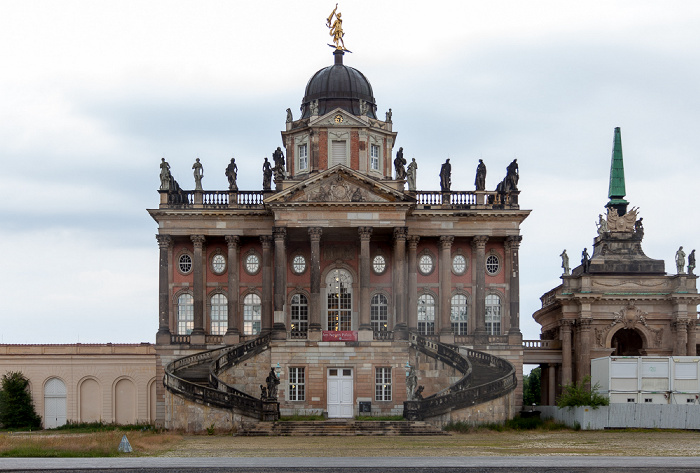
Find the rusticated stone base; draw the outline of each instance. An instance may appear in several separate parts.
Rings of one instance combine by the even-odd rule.
[[[246,416],[234,410],[218,408],[190,401],[181,396],[177,396],[166,390],[166,415],[167,423],[166,428],[173,430],[179,430],[190,433],[198,433],[213,429],[217,432],[236,432],[245,426],[257,423],[259,419]]]
[[[441,427],[451,422],[463,422],[475,426],[488,423],[504,423],[505,421],[514,417],[516,413],[513,401],[514,391],[497,399],[466,408],[455,410],[439,416],[423,419],[436,426]]]

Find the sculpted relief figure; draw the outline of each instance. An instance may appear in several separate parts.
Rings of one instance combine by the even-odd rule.
[[[612,208],[608,208],[607,219],[607,223],[608,231],[613,232],[634,232],[637,217],[638,209],[635,207],[622,216],[619,215],[616,209]]]
[[[402,180],[406,179],[406,172],[405,168],[406,162],[405,158],[403,156],[403,149],[401,146],[396,154],[396,157],[394,161],[395,172],[397,180]]]
[[[161,158],[160,169],[160,182],[161,180],[160,190],[169,190],[170,188],[171,173],[170,172],[170,166],[165,160],[165,158]]]
[[[479,159],[479,163],[477,167],[475,181],[475,185],[476,191],[485,191],[485,182],[487,170],[485,165],[482,159]]]
[[[449,192],[451,185],[451,168],[450,159],[448,158],[441,168],[440,175],[439,173],[441,190],[443,192]]]
[[[319,113],[319,101],[317,100],[315,100],[311,102],[310,107],[311,115],[313,116],[317,116]]]
[[[417,164],[415,158],[412,158],[412,162],[408,165],[407,172],[407,179],[409,191],[416,191],[416,186]]]
[[[272,169],[270,163],[265,156],[263,166],[262,171],[263,169],[263,191],[267,191],[271,190]]]
[[[675,258],[676,258],[677,274],[685,274],[684,270],[686,253],[683,251],[683,247],[681,245],[679,249],[676,253]]]
[[[229,184],[229,191],[238,191],[236,180],[237,180],[237,171],[238,169],[234,158],[231,158],[231,161],[227,167],[225,171],[225,175],[227,176]]]
[[[196,162],[192,166],[195,182],[195,190],[202,190],[202,186],[201,181],[203,177],[203,167],[201,163],[199,158],[196,158]]]

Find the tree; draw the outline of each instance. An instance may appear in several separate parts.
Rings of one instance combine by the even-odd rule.
[[[36,413],[29,388],[29,382],[21,372],[7,372],[2,378],[0,389],[0,425],[4,428],[28,428],[35,429],[41,427],[41,417]]]
[[[574,382],[563,386],[563,391],[560,397],[557,399],[556,404],[559,408],[569,407],[570,408],[581,406],[589,406],[595,409],[601,406],[605,406],[609,405],[609,399],[597,392],[600,386],[597,382],[590,390],[586,387],[590,382],[590,376],[586,376],[578,383]]]
[[[535,404],[539,405],[541,401],[541,367],[538,366],[531,371],[529,375],[524,375],[523,380],[523,406],[529,406]]]

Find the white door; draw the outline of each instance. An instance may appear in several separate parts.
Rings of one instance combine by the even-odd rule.
[[[353,394],[353,376],[352,369],[348,368],[328,368],[327,399],[327,409],[329,418],[352,418],[354,409]]]
[[[66,387],[62,380],[55,378],[50,378],[45,385],[44,400],[45,409],[44,412],[44,428],[53,428],[61,426],[66,423]]]

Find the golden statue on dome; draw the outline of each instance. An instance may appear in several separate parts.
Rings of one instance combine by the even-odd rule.
[[[345,48],[343,39],[344,33],[342,27],[342,16],[340,12],[337,12],[338,5],[337,2],[334,9],[327,19],[326,25],[330,30],[329,35],[333,37],[333,42],[335,46],[336,50],[346,51],[351,52]],[[335,15],[335,21],[332,20]],[[328,45],[332,47],[334,45]]]

